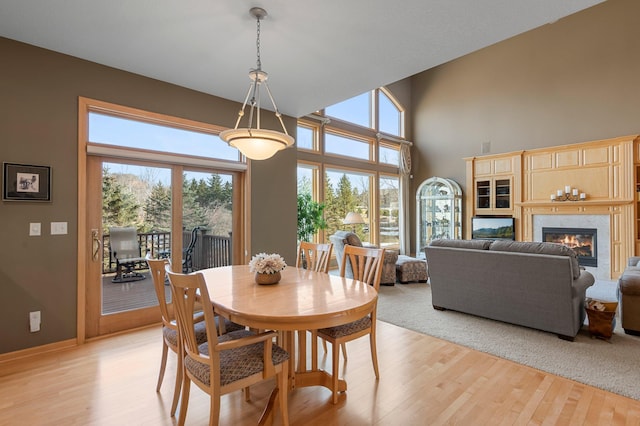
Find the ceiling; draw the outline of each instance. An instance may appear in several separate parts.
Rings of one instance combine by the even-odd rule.
[[[299,117],[377,87],[392,83],[466,54],[597,4],[604,0],[326,0],[322,1],[302,0],[116,0],[108,1],[80,0],[0,0],[0,36],[12,39],[239,102],[243,101],[249,86],[248,70],[256,66],[256,21],[248,12],[252,6],[264,7],[269,15],[261,22],[261,57],[263,70],[269,73],[269,85],[278,107],[284,114]]]

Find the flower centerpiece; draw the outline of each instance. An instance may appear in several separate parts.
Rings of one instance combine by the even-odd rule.
[[[283,258],[278,254],[274,253],[272,254],[260,253],[255,255],[254,255],[249,263],[250,271],[256,273],[255,279],[258,284],[275,284],[279,282],[281,278],[280,270],[281,271],[287,266]]]

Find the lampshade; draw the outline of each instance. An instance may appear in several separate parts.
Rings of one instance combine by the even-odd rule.
[[[245,156],[253,160],[263,160],[272,157],[276,152],[286,148],[294,143],[294,139],[289,135],[270,130],[262,129],[241,128],[227,130],[220,133],[221,139],[238,149]]]
[[[294,139],[288,134],[267,83],[268,74],[261,69],[260,48],[260,20],[266,16],[267,12],[263,8],[255,7],[250,9],[251,15],[257,19],[257,67],[249,72],[251,83],[242,107],[238,114],[234,129],[225,130],[219,134],[220,138],[231,146],[236,148],[245,156],[253,160],[262,160],[270,158],[277,152],[294,144]],[[268,130],[260,128],[260,116],[261,112],[260,101],[260,90],[263,85],[272,104],[276,115],[282,127],[283,132]],[[247,120],[247,127],[239,129],[240,121],[244,117],[247,104],[251,105]]]
[[[343,221],[343,224],[362,224],[366,223],[360,214],[355,212],[349,212]]]

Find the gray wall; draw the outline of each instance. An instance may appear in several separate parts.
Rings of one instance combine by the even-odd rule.
[[[637,0],[610,0],[599,5],[468,55],[412,77],[413,137],[418,146],[414,151],[414,169],[413,192],[424,179],[433,176],[452,178],[462,185],[466,197],[471,189],[464,188],[466,178],[464,157],[481,155],[481,143],[491,142],[491,153],[497,153],[568,144],[640,133],[639,99],[640,95],[640,27],[638,23],[640,4]]]
[[[6,39],[0,37],[0,53],[2,60],[0,71],[0,161],[27,164],[52,166],[52,203],[0,202],[0,287],[2,294],[0,302],[0,354],[73,338],[76,334],[77,204],[77,131],[78,95],[165,114],[232,127],[239,107],[237,103]],[[289,263],[295,262],[296,226],[296,150],[290,149],[271,159],[255,165],[252,170],[251,251],[272,251],[281,253]],[[28,333],[28,311],[42,310],[42,330],[37,333]],[[50,236],[49,222],[68,221],[68,235]],[[42,222],[42,237],[28,237],[29,222]],[[286,118],[287,129],[295,135],[295,119]],[[277,124],[265,115],[264,127],[270,127]]]

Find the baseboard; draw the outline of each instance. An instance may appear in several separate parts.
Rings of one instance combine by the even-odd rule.
[[[31,356],[38,355],[49,352],[57,351],[77,346],[77,342],[75,338],[52,343],[7,353],[0,354],[0,363],[11,361]]]

